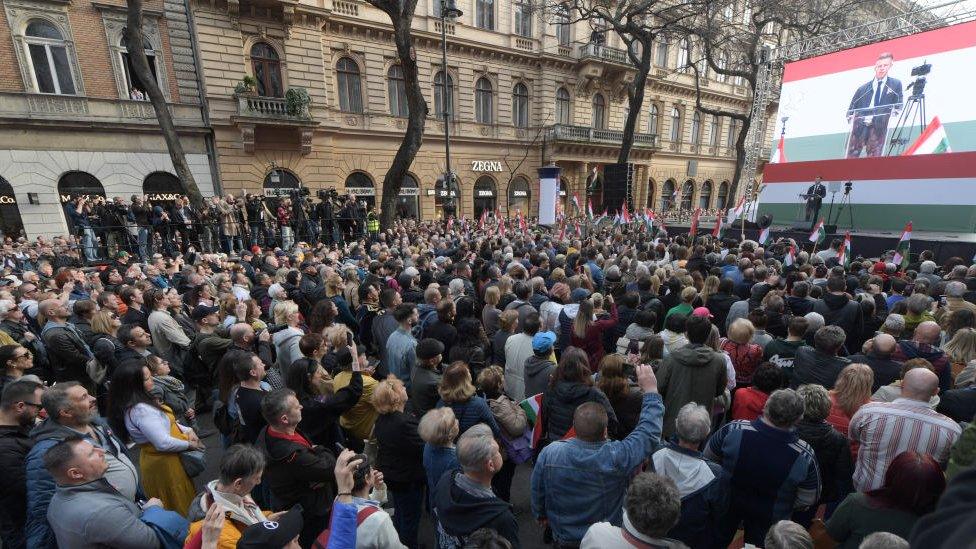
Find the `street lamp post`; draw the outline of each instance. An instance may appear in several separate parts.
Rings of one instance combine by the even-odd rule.
[[[449,127],[450,107],[449,95],[453,93],[449,88],[449,77],[447,61],[447,38],[446,27],[448,18],[460,17],[463,13],[456,5],[455,0],[440,0],[441,13],[442,63],[443,79],[442,102],[441,106],[444,120],[445,150],[446,171],[444,177],[444,186],[447,194],[444,204],[445,219],[456,210],[455,202],[453,194],[456,184],[451,165],[450,146],[450,131]]]

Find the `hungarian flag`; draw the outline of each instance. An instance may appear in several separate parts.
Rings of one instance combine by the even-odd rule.
[[[527,421],[533,428],[531,447],[535,448],[540,440],[542,433],[542,421],[540,421],[540,417],[543,394],[541,393],[529,397],[519,403],[519,405],[525,413]]]
[[[796,252],[795,246],[791,245],[784,258],[783,263],[784,266],[791,266],[795,264],[795,260]]]
[[[769,163],[786,163],[787,159],[785,153],[785,133],[781,133],[779,141],[777,146]]]
[[[698,231],[699,220],[701,213],[701,208],[696,208],[693,213],[691,218],[691,222],[689,234],[693,241]]]
[[[893,262],[901,268],[907,264],[909,257],[910,241],[913,229],[911,221],[906,224],[902,235],[896,247]]]
[[[769,243],[771,237],[770,232],[770,228],[766,226],[760,233],[757,240],[760,245],[765,246]]]
[[[449,233],[452,229],[454,224],[454,217],[452,216],[450,217],[449,217],[447,221],[446,229]]]
[[[846,267],[849,265],[851,256],[851,238],[850,233],[848,230],[845,234],[844,240],[837,257],[838,264]]]
[[[522,215],[520,211],[518,213],[518,217],[519,227],[521,231],[526,232],[528,229],[527,223],[526,219]]]
[[[565,221],[563,221],[561,229],[558,238],[559,241],[564,241],[566,236],[566,231],[567,225]]]
[[[597,225],[609,216],[607,210],[604,210],[604,212],[594,219],[593,217],[590,217],[590,219],[594,225]]]
[[[613,219],[613,225],[615,226],[621,224],[622,220],[620,213],[616,213]]]
[[[714,229],[713,227],[712,235],[714,238],[719,239],[721,238],[723,227],[723,217],[721,212],[716,218],[716,223]]]
[[[579,200],[578,193],[574,193],[572,198],[572,202],[575,208],[575,211],[578,216],[582,211],[581,205]]]
[[[479,230],[484,230],[488,211],[486,208],[482,213],[479,220]]]
[[[623,223],[628,224],[632,221],[627,205],[626,201],[622,204],[622,209],[621,218]]]
[[[577,237],[582,238],[582,231],[579,222],[575,222],[575,230]]]
[[[588,219],[592,220],[594,219],[594,215],[592,203],[591,199],[588,199],[587,202],[587,212],[586,212]]]
[[[745,202],[745,196],[742,196],[734,208],[728,211],[726,223],[730,225],[737,219],[741,216],[744,210]]]
[[[945,129],[937,115],[932,120],[925,129],[909,148],[902,153],[903,156],[948,153],[952,152],[949,143]]]
[[[809,241],[819,244],[825,240],[826,236],[826,231],[824,227],[824,222],[822,218],[815,226],[809,237]]]

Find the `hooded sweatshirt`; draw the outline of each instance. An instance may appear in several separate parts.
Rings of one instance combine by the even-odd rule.
[[[669,437],[674,431],[674,422],[678,412],[685,403],[694,402],[710,408],[714,399],[724,393],[728,380],[725,360],[723,355],[704,345],[690,344],[672,352],[663,362],[657,373],[659,391],[664,400],[665,410],[663,429],[663,438]]]
[[[543,436],[547,436],[548,440],[553,441],[563,438],[569,430],[573,423],[573,417],[577,407],[586,402],[598,402],[604,406],[608,415],[608,432],[613,433],[617,432],[617,418],[611,404],[605,394],[596,387],[586,385],[582,383],[566,381],[560,381],[544,393],[541,414],[546,425],[543,429]]]
[[[551,375],[557,364],[547,359],[549,357],[541,358],[533,355],[526,359],[524,369],[524,393],[527,398],[540,393],[544,393],[548,386]]]
[[[652,455],[651,461],[654,472],[672,480],[676,485],[681,501],[681,510],[680,519],[666,535],[681,541],[691,547],[710,547],[714,545],[715,530],[712,525],[716,524],[727,508],[729,490],[727,477],[719,464],[705,459],[700,453],[671,444],[667,444]]]
[[[290,327],[274,334],[272,339],[277,353],[277,360],[276,364],[280,371],[284,372],[294,361],[303,356],[299,347],[299,342],[304,333],[299,329],[294,327]]]
[[[823,315],[826,325],[841,327],[851,338],[861,334],[863,327],[863,315],[859,303],[851,300],[847,294],[838,294],[828,293],[814,304],[813,311]]]
[[[494,495],[489,489],[478,486],[459,471],[448,471],[438,484],[433,498],[438,530],[440,534],[441,547],[459,548],[464,547],[466,537],[480,528],[490,528],[509,541],[514,549],[519,549],[518,525],[512,511],[512,506]]]
[[[579,303],[572,303],[563,307],[559,315],[559,327],[557,344],[557,348],[561,350],[571,346],[572,331],[572,327],[579,310]]]

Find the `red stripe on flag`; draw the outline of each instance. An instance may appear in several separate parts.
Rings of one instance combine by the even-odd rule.
[[[901,156],[912,156],[917,149],[942,126],[938,116],[935,116],[925,129],[908,149],[903,152]]]
[[[763,171],[763,183],[769,184],[803,182],[811,182],[819,175],[826,181],[852,181],[924,179],[976,178],[976,151],[939,154],[811,161],[780,164],[768,163]]]
[[[873,67],[880,53],[889,52],[894,56],[896,69],[907,71],[909,67],[898,67],[898,61],[910,58],[923,57],[939,53],[976,46],[976,22],[968,22],[944,28],[855,48],[791,63],[785,67],[783,82],[788,82],[801,80],[861,68],[865,68],[865,82],[870,78],[869,68]]]

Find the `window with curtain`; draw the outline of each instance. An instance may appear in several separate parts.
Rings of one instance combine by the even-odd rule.
[[[257,81],[257,92],[260,97],[283,97],[283,93],[280,66],[280,60],[276,50],[266,43],[258,42],[253,45],[250,52],[251,61],[254,77]]]
[[[345,57],[340,59],[337,65],[337,79],[340,110],[344,112],[362,113],[363,109],[361,89],[361,74],[358,66],[351,58]]]
[[[569,92],[565,88],[561,87],[557,89],[556,96],[556,116],[558,124],[571,124],[571,101]]]
[[[445,71],[440,71],[435,74],[434,81],[434,106],[436,117],[443,119],[445,112],[445,98],[447,105],[447,111],[448,117],[452,115],[454,109],[453,88],[453,80],[449,74],[446,76],[447,84],[445,89]]]
[[[660,210],[663,211],[670,209],[673,204],[675,189],[675,182],[670,179],[663,184],[660,205]]]
[[[525,37],[532,37],[532,12],[530,4],[521,1],[514,4],[514,28],[515,34]]]
[[[696,111],[693,116],[691,130],[691,142],[696,145],[700,144],[701,132],[701,114]]]
[[[494,0],[475,0],[475,25],[480,28],[490,30],[494,30]]]
[[[132,60],[127,50],[127,39],[124,30],[119,45],[122,49],[119,53],[125,81],[126,90],[131,94],[134,88],[144,92],[148,89],[146,85],[138,76],[132,63]],[[159,84],[158,69],[154,50],[151,43],[147,40],[144,40],[143,46],[152,75],[157,84]]]
[[[486,77],[480,77],[476,83],[475,94],[476,106],[476,122],[483,124],[490,124],[494,123],[493,112],[493,88],[491,83]]]
[[[599,93],[594,95],[592,102],[592,127],[595,129],[606,129],[606,101],[602,94]]]
[[[673,107],[671,113],[671,127],[670,138],[672,142],[679,142],[681,139],[681,112],[677,107]]]
[[[555,28],[558,44],[562,46],[568,46],[571,42],[571,27],[569,15],[567,9],[561,5],[555,16]]]
[[[682,186],[681,202],[680,206],[682,210],[691,210],[692,206],[694,191],[694,186],[693,181],[689,180]]]
[[[406,86],[403,71],[401,65],[392,65],[388,72],[388,90],[390,109],[391,115],[398,117],[407,117],[409,113],[409,109],[406,94]]]
[[[721,52],[718,57],[716,61],[716,65],[718,69],[723,70],[727,70],[728,66],[728,54],[725,52]],[[720,72],[716,74],[716,80],[720,82],[725,82],[729,80],[726,75]]]
[[[662,68],[667,68],[668,64],[669,46],[666,39],[662,38],[657,40],[655,48],[655,65]]]
[[[61,33],[53,23],[36,18],[28,23],[25,33],[25,40],[29,55],[33,77],[38,91],[42,93],[72,95],[76,94],[76,88],[70,64],[67,45]]]
[[[516,127],[525,128],[529,126],[529,95],[527,86],[522,83],[517,83],[513,89],[513,122]]]
[[[713,147],[717,146],[719,137],[720,126],[719,117],[713,116],[711,119],[709,137],[709,145]]]
[[[659,110],[657,104],[652,104],[650,109],[648,127],[648,131],[650,134],[657,135],[659,132]]]

